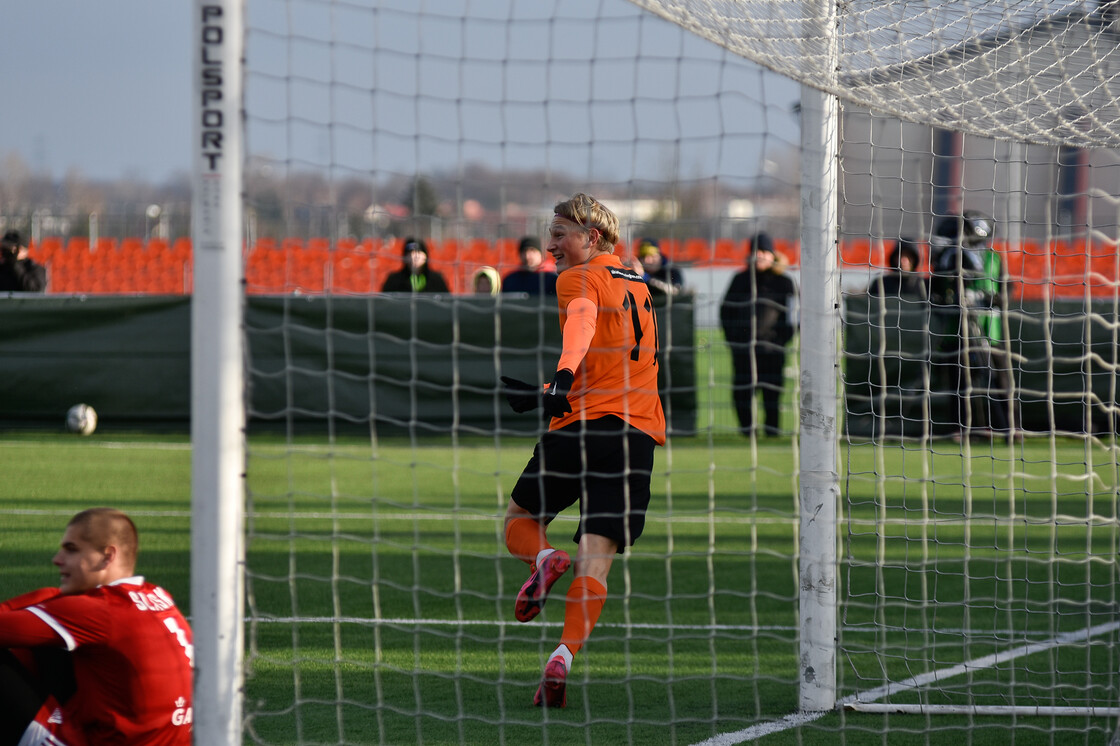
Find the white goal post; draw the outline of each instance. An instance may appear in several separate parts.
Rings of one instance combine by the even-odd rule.
[[[192,444],[191,493],[191,619],[195,645],[194,742],[233,746],[242,742],[242,677],[244,653],[244,464],[245,394],[243,318],[244,301],[242,241],[243,229],[242,69],[244,30],[243,2],[197,0],[193,7],[192,46],[195,52],[193,71],[193,185],[192,224],[194,283],[191,320],[191,440]]]
[[[833,94],[803,85],[801,100],[801,203],[802,285],[800,439],[800,524],[799,541],[800,601],[800,708],[805,711],[830,711],[836,704],[836,638],[839,589],[837,559],[838,544],[837,513],[839,507],[838,434],[836,401],[838,388],[839,286],[837,241],[839,104]],[[805,31],[805,39],[822,40],[826,57],[835,57],[835,6],[828,1],[813,5]]]

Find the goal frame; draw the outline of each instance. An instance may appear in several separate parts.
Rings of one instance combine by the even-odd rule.
[[[836,706],[837,616],[839,592],[837,515],[840,496],[837,439],[837,412],[839,340],[839,279],[837,259],[839,99],[825,91],[803,86],[801,94],[801,312],[799,484],[799,703],[802,711],[830,711]],[[835,4],[826,0],[814,0],[806,37],[830,40],[826,46],[835,55]]]
[[[192,446],[191,607],[195,641],[194,729],[196,743],[241,744],[244,642],[246,346],[242,326],[244,306],[243,215],[243,95],[246,0],[197,0],[193,3],[192,210],[193,265],[191,438]],[[1060,715],[1118,716],[1120,707],[940,706],[837,701],[838,534],[840,490],[838,458],[839,329],[838,214],[840,187],[839,148],[840,101],[832,92],[839,84],[832,79],[801,91],[801,329],[798,494],[799,645],[799,706],[803,712],[826,712],[838,709],[891,713],[1049,716]],[[826,39],[835,55],[836,2],[809,0],[806,34],[815,40]]]
[[[244,511],[245,345],[241,329],[244,307],[242,243],[242,97],[244,30],[244,3],[238,0],[197,0],[193,5],[192,35],[194,51],[193,69],[192,224],[194,287],[191,302],[191,481],[191,619],[194,636],[193,730],[195,743],[235,746],[242,742],[242,711],[244,640]]]

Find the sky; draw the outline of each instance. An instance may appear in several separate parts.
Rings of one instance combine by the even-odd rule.
[[[477,160],[499,169],[545,166],[597,178],[666,178],[671,172],[688,177],[752,178],[778,152],[796,142],[797,119],[791,112],[800,88],[641,11],[623,0],[483,0],[422,3],[400,0],[250,0],[248,148],[282,166],[382,175],[439,169]],[[1,15],[6,29],[7,65],[0,69],[0,94],[9,107],[0,121],[0,159],[16,154],[35,171],[60,179],[71,171],[93,179],[129,178],[157,182],[188,171],[191,129],[191,0],[38,0],[6,3]]]
[[[38,0],[4,3],[0,16],[6,29],[5,62],[0,65],[0,100],[5,101],[5,112],[0,118],[0,159],[17,153],[33,170],[61,178],[72,170],[94,179],[128,177],[157,182],[189,167],[191,57],[189,46],[191,2],[181,0]]]

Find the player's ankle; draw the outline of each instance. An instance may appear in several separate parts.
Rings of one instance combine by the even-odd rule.
[[[556,549],[548,546],[547,548],[540,550],[536,556],[535,567],[541,567],[544,560],[556,551]]]
[[[567,645],[562,643],[553,652],[549,659],[559,658],[563,660],[565,666],[565,670],[570,670],[574,659],[574,655]]]

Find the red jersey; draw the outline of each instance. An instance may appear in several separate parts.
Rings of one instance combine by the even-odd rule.
[[[62,721],[55,734],[71,746],[89,745],[138,746],[191,746],[193,645],[191,628],[166,590],[144,581],[142,577],[131,577],[80,594],[52,596],[19,610],[0,614],[0,647],[42,645],[43,626],[27,616],[32,615],[49,627],[71,652],[77,688],[75,693],[62,707]]]
[[[658,336],[656,319],[648,288],[641,275],[624,265],[613,255],[599,255],[585,264],[568,268],[559,275],[557,286],[561,328],[566,323],[568,305],[577,298],[588,298],[597,308],[595,331],[589,349],[575,372],[569,401],[574,411],[564,416],[551,419],[550,429],[555,430],[582,419],[595,419],[610,415],[618,416],[635,428],[649,435],[659,444],[664,444],[666,425],[658,392],[657,371]]]

